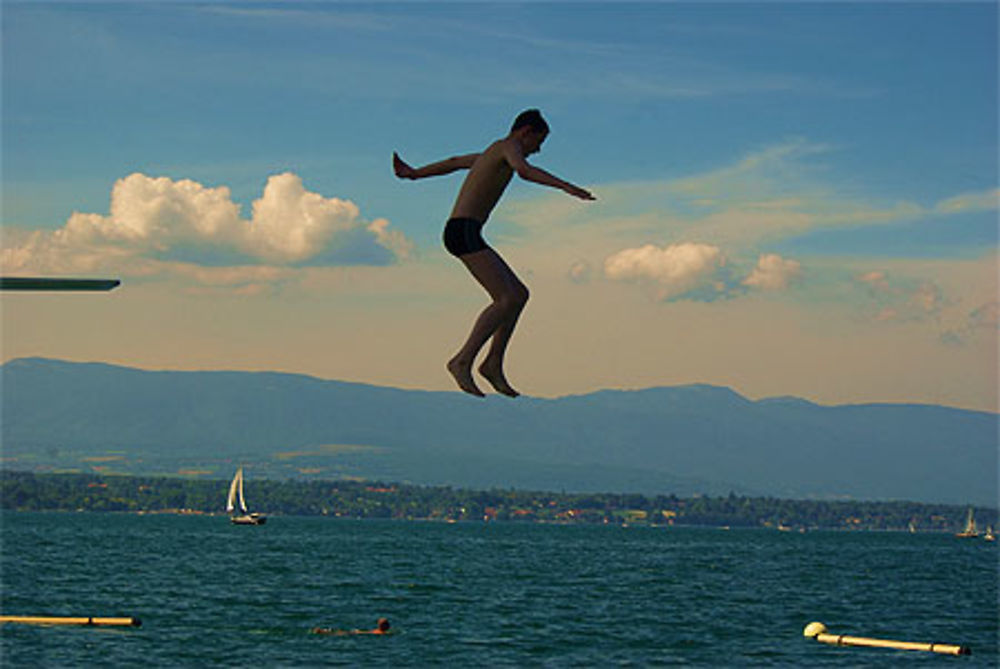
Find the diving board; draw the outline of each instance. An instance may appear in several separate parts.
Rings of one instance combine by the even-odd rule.
[[[0,277],[0,290],[7,291],[109,291],[119,286],[121,282],[117,279],[95,279],[61,278],[21,277]]]

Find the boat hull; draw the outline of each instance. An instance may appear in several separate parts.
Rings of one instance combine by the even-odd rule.
[[[231,523],[238,525],[261,525],[265,524],[267,519],[266,517],[255,513],[253,514],[231,517]]]

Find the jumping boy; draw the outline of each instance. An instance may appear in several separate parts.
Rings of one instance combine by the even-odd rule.
[[[506,380],[503,370],[504,354],[520,314],[528,299],[528,290],[498,253],[485,243],[481,234],[482,228],[515,172],[523,179],[562,190],[582,200],[595,200],[591,193],[528,163],[526,157],[539,151],[549,132],[548,125],[536,108],[518,114],[508,135],[494,142],[483,152],[454,157],[414,169],[393,153],[393,167],[397,177],[412,180],[447,174],[463,169],[469,169],[444,230],[444,245],[451,254],[459,258],[492,298],[492,302],[480,313],[466,342],[447,364],[447,368],[463,391],[479,397],[485,396],[476,385],[471,372],[476,356],[487,341],[492,338],[490,350],[479,367],[479,373],[500,393],[514,398],[519,394]]]

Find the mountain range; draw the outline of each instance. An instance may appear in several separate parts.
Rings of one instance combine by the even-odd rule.
[[[907,500],[996,506],[998,490],[998,414],[929,405],[870,404],[826,406],[793,397],[751,401],[725,386],[693,385],[626,391],[609,390],[552,399],[490,397],[482,401],[460,393],[405,390],[274,372],[148,371],[105,364],[22,358],[2,365],[2,455],[5,468],[41,471],[63,470],[228,477],[236,466],[246,466],[247,478],[357,478],[462,487],[691,495],[743,494],[794,498]]]

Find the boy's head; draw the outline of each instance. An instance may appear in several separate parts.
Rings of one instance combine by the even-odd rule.
[[[519,114],[512,125],[511,134],[518,137],[525,155],[531,155],[539,151],[549,132],[549,127],[538,109],[529,109]]]
[[[520,113],[516,118],[511,128],[512,133],[523,127],[529,127],[533,130],[544,135],[549,134],[549,127],[538,109],[529,109]]]

